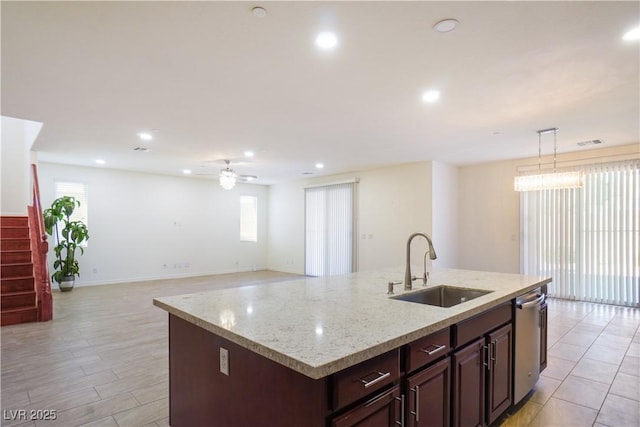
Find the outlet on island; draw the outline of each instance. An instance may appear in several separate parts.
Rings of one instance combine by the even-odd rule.
[[[229,376],[229,356],[228,349],[221,347],[220,348],[220,372],[225,375]]]

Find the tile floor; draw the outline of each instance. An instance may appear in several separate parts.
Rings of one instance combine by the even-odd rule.
[[[159,427],[168,425],[167,314],[150,303],[153,297],[286,280],[297,276],[273,272],[255,272],[184,279],[77,288],[71,293],[54,293],[54,321],[4,327],[0,331],[2,426],[41,427],[65,426]],[[549,364],[535,390],[513,413],[499,421],[502,426],[560,427],[607,426],[640,427],[640,309],[636,309],[558,300],[549,300]],[[26,420],[12,411],[24,409],[28,418],[31,410],[56,411],[56,420]]]
[[[515,413],[506,417],[500,424],[504,427],[522,426],[539,427],[580,427],[584,426],[605,427],[640,427],[640,309],[549,299],[548,367],[542,372],[541,378],[532,394],[516,408]]]

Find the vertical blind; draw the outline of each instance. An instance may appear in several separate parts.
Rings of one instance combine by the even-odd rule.
[[[324,276],[349,273],[355,270],[355,199],[356,183],[347,183],[316,187],[305,189],[306,218],[305,223],[305,274],[312,276]]]
[[[586,166],[582,167],[585,179],[583,188],[575,189],[547,190],[521,193],[521,226],[523,235],[521,253],[524,274],[538,274],[552,276],[553,280],[548,291],[551,295],[562,298],[638,307],[640,306],[640,160]]]

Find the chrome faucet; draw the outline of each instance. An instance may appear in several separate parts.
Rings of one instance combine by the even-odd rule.
[[[430,237],[423,233],[415,233],[409,236],[407,243],[406,256],[406,266],[404,284],[404,290],[412,290],[412,282],[413,278],[411,272],[411,258],[410,253],[411,243],[413,239],[418,236],[424,237],[427,241],[429,248],[427,253],[425,253],[424,264],[423,282],[426,284],[427,275],[426,270],[426,256],[428,252],[430,260],[438,259]]]

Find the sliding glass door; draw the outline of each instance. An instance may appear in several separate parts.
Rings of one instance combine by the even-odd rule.
[[[356,183],[351,183],[305,188],[306,216],[305,226],[306,230],[305,239],[305,274],[312,276],[325,276],[348,273],[355,270],[355,246],[356,242],[355,217],[355,203]]]
[[[549,275],[553,277],[549,294],[562,298],[640,307],[640,160],[582,167],[586,181],[583,188],[526,192],[521,194],[521,226],[522,230],[521,265],[525,274]]]

